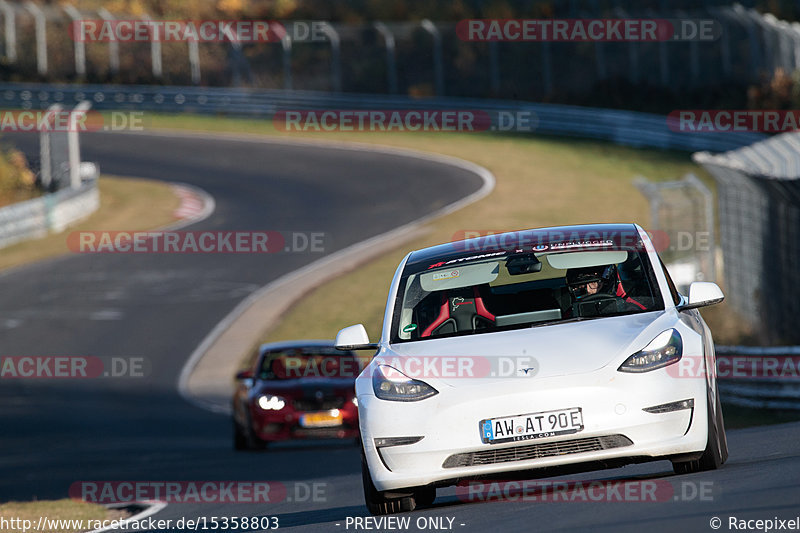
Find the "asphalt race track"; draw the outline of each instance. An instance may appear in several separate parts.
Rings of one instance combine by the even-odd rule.
[[[189,405],[175,390],[180,367],[203,338],[241,300],[265,284],[322,256],[314,253],[279,253],[266,255],[252,254],[129,254],[73,255],[0,275],[0,343],[3,355],[90,355],[104,357],[143,357],[147,363],[147,377],[74,380],[4,380],[0,385],[0,501],[63,498],[77,481],[153,481],[184,480],[277,481],[287,488],[287,498],[267,504],[171,503],[150,518],[167,520],[247,516],[278,517],[281,530],[314,531],[400,530],[363,522],[357,529],[352,520],[368,515],[362,499],[358,451],[352,442],[286,443],[253,454],[232,451],[230,419]],[[390,154],[243,140],[121,134],[87,134],[81,139],[84,160],[98,161],[104,173],[182,182],[201,187],[216,199],[216,212],[190,229],[326,232],[326,254],[421,217],[480,188],[482,181],[471,173],[439,163]],[[453,488],[441,489],[434,507],[409,514],[410,530],[523,531],[566,529],[673,531],[711,531],[711,517],[722,518],[721,531],[728,531],[728,519],[794,519],[800,511],[800,424],[729,431],[730,460],[720,471],[675,477],[667,461],[564,477],[569,480],[625,480],[658,484],[658,501],[594,501],[588,497],[562,495],[558,501],[466,502]],[[33,156],[39,145],[33,136],[5,136]]]

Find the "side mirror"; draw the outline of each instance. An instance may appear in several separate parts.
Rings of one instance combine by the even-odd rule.
[[[692,282],[689,288],[689,294],[688,301],[679,307],[680,310],[692,309],[716,304],[723,301],[724,295],[719,286],[712,282]]]
[[[339,350],[354,350],[375,349],[379,346],[375,343],[370,343],[368,335],[363,324],[357,324],[340,330],[337,334],[335,341],[335,348]]]
[[[253,378],[253,371],[250,369],[246,370],[245,370],[237,372],[236,377],[235,375],[236,380],[240,380],[251,379]]]

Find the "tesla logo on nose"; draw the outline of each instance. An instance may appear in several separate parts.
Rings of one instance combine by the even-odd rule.
[[[524,373],[527,377],[527,375],[531,375],[532,376],[535,371],[535,368],[533,367],[526,367],[528,368],[523,368],[519,370],[519,371]]]

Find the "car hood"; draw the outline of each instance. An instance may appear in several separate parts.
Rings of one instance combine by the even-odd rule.
[[[504,380],[509,378],[528,377],[543,378],[592,372],[611,364],[618,366],[625,358],[646,346],[658,333],[673,326],[675,318],[662,311],[594,319],[498,332],[396,344],[380,351],[373,362],[387,364],[413,378],[456,386],[460,384]]]

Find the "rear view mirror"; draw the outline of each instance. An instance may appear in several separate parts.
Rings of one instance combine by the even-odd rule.
[[[711,282],[692,282],[689,288],[689,295],[688,300],[684,305],[680,306],[680,310],[692,309],[711,305],[719,303],[724,300],[724,295],[719,286]]]
[[[506,260],[506,267],[510,275],[517,275],[540,272],[543,266],[534,253],[531,253],[512,256]]]
[[[368,335],[362,323],[344,328],[337,333],[335,344],[336,349],[341,350],[351,350],[376,349],[378,345],[374,343],[370,343]]]

